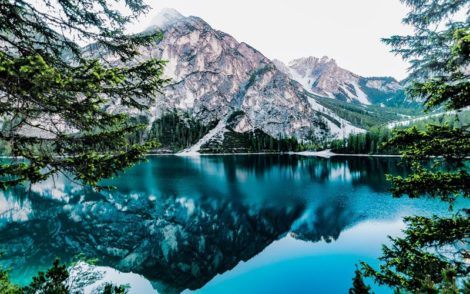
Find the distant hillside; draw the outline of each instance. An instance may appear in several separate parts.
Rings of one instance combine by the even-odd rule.
[[[424,130],[428,124],[439,125],[447,125],[458,128],[470,125],[470,107],[456,111],[451,111],[429,114],[408,119],[404,119],[390,123],[373,127],[366,133],[358,134],[352,134],[347,138],[330,142],[323,148],[330,148],[334,152],[338,153],[357,154],[398,154],[399,150],[392,147],[385,147],[383,144],[387,142],[392,136],[394,129],[400,129],[410,127],[415,127]]]
[[[399,121],[409,119],[423,113],[421,109],[412,107],[383,107],[375,105],[368,105],[346,102],[334,99],[315,96],[316,101],[320,104],[331,110],[336,115],[352,123],[353,125],[363,129],[369,129],[373,127],[383,125],[395,121]]]
[[[321,58],[309,57],[296,59],[288,63],[287,65],[278,60],[273,61],[279,69],[301,84],[306,90],[313,94],[338,100],[357,104],[396,107],[411,106],[415,104],[404,97],[403,84],[391,77],[362,77],[338,66],[334,59],[325,56]]]

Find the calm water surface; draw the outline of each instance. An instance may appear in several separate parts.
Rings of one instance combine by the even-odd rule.
[[[136,274],[117,276],[118,281],[131,284],[133,293],[177,293],[181,292],[218,293],[346,293],[350,286],[356,264],[362,260],[377,266],[376,257],[380,255],[381,244],[387,241],[387,235],[398,235],[403,227],[402,216],[418,214],[425,215],[446,213],[449,207],[442,202],[425,199],[394,199],[388,194],[385,173],[402,174],[406,172],[398,163],[400,159],[384,158],[337,157],[331,159],[282,155],[187,157],[167,156],[149,157],[148,161],[132,168],[118,178],[104,182],[115,186],[116,190],[96,193],[60,177],[33,186],[29,194],[20,188],[0,194],[0,251],[5,253],[0,264],[11,268],[11,278],[19,284],[26,284],[36,272],[48,268],[56,256],[67,262],[79,254],[89,258],[98,258],[98,265]],[[392,291],[374,286],[375,293],[389,293]]]

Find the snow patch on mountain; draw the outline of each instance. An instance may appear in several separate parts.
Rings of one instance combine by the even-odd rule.
[[[463,112],[470,111],[470,107],[466,107],[458,110],[453,110],[426,115],[413,118],[399,121],[392,122],[388,124],[387,123],[387,128],[392,129],[398,127],[403,127],[408,126],[416,122],[422,121],[431,118],[435,117],[444,116],[454,115],[458,113]]]
[[[344,139],[348,137],[349,135],[354,134],[365,133],[366,130],[353,126],[351,123],[341,118],[329,109],[321,105],[313,98],[309,96],[308,100],[313,109],[318,112],[326,114],[330,116],[340,123],[340,127],[336,124],[329,120],[326,120],[331,133],[336,138]]]
[[[179,153],[178,154],[178,155],[185,156],[191,156],[198,155],[201,148],[201,147],[209,142],[217,135],[223,134],[224,129],[225,131],[226,124],[226,120],[220,120],[219,123],[194,145],[191,147]]]
[[[271,61],[254,48],[221,31],[216,30],[200,18],[192,16],[186,17],[171,9],[165,9],[156,16],[147,31],[157,30],[163,32],[162,39],[152,44],[140,47],[140,60],[157,58],[167,61],[164,71],[164,77],[170,80],[149,110],[135,114],[146,116],[151,124],[166,113],[175,111],[187,114],[193,120],[207,125],[219,120],[219,124],[191,148],[182,152],[186,154],[198,153],[202,146],[210,141],[223,139],[225,128],[224,122],[230,114],[240,110],[245,116],[233,130],[243,132],[259,130],[275,138],[286,137],[294,137],[300,140],[311,138],[320,140],[346,136],[351,132],[355,132],[360,130],[309,98],[312,94],[334,98],[334,79],[326,79],[322,83],[329,86],[320,89],[311,86],[319,82],[320,75],[311,73],[312,65],[320,64],[337,71],[341,71],[335,65],[335,61],[326,57],[320,59],[310,58],[307,63],[297,62],[292,70],[286,66],[281,70],[282,64],[277,61]],[[127,112],[117,101],[109,109],[116,112]],[[361,91],[355,91],[353,86],[348,89],[358,93],[364,103],[366,98]]]
[[[335,60],[325,56],[321,58],[311,57],[300,58],[293,60],[286,65],[282,61],[276,60],[275,63],[278,69],[282,71],[298,82],[308,91],[316,95],[335,99],[367,105],[385,103],[393,104],[396,101],[388,101],[396,96],[393,95],[402,90],[402,86],[395,79],[388,77],[383,77],[365,78],[353,73],[338,66]]]
[[[368,96],[364,93],[360,87],[357,82],[354,81],[352,84],[355,90],[357,99],[360,103],[367,105],[370,105],[371,103],[368,98]]]

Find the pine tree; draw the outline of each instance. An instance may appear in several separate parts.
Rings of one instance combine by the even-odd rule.
[[[56,259],[53,264],[53,266],[45,273],[40,271],[37,276],[33,278],[31,284],[23,289],[23,293],[27,294],[46,293],[65,294],[69,293],[69,289],[65,282],[69,278],[69,274],[65,265],[61,265],[58,259]]]
[[[108,1],[92,0],[39,0],[0,0],[0,122],[0,140],[9,146],[10,155],[24,160],[11,160],[0,165],[0,190],[26,182],[35,183],[59,172],[71,176],[75,180],[95,186],[101,178],[109,177],[140,159],[156,143],[129,144],[128,139],[145,126],[132,124],[125,113],[109,113],[105,107],[115,100],[131,110],[142,110],[147,108],[166,81],[161,78],[164,62],[159,60],[137,61],[140,46],[151,44],[160,38],[160,33],[150,33],[131,35],[125,34],[125,25],[147,11],[148,7],[140,0],[121,0],[129,10],[129,14],[124,14],[114,9]],[[91,45],[81,49],[80,44],[87,43]]]
[[[355,277],[353,279],[353,286],[350,290],[349,288],[349,294],[367,294],[371,293],[370,288],[370,286],[366,285],[363,280],[362,274],[360,270],[356,269],[355,273]]]
[[[470,61],[470,29],[469,4],[468,0],[401,0],[412,10],[403,21],[415,28],[415,36],[395,36],[384,41],[392,46],[393,51],[411,62],[410,86],[407,94],[422,101],[427,110],[438,107],[456,110],[470,105],[470,79],[468,69]],[[470,210],[466,208],[456,212],[450,217],[427,217],[415,216],[405,218],[406,227],[403,238],[391,238],[391,245],[383,247],[382,264],[378,270],[365,263],[361,263],[364,275],[374,278],[377,283],[403,291],[415,293],[456,293],[468,287],[468,268],[470,228]],[[449,125],[429,125],[423,130],[413,127],[396,131],[387,145],[401,150],[405,160],[412,168],[411,174],[406,177],[388,177],[392,184],[392,194],[397,197],[404,195],[412,197],[437,197],[452,204],[458,197],[470,197],[470,179],[465,161],[470,154],[469,126]],[[464,13],[467,18],[463,21],[455,21],[458,13]]]
[[[128,293],[127,289],[123,286],[116,286],[112,284],[108,283],[107,283],[104,288],[103,290],[103,294],[124,294]]]
[[[5,294],[18,294],[22,293],[20,288],[17,286],[12,284],[9,279],[8,272],[2,269],[0,269],[0,293]]]

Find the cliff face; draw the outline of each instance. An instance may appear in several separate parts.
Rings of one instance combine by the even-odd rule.
[[[325,56],[321,58],[309,57],[296,59],[290,62],[286,65],[277,59],[275,62],[278,68],[295,80],[302,84],[305,89],[314,94],[339,100],[367,105],[398,106],[406,102],[403,92],[403,88],[401,84],[393,78],[389,77],[362,77],[338,66],[334,60]]]
[[[225,120],[235,112],[244,114],[238,121],[238,125],[231,128],[237,132],[250,132],[258,129],[274,137],[294,137],[298,139],[335,137],[347,135],[350,131],[360,131],[330,112],[328,116],[323,115],[329,110],[322,108],[307,94],[302,86],[276,67],[272,62],[255,49],[225,33],[214,29],[202,19],[193,16],[185,17],[173,10],[164,10],[154,20],[146,32],[157,30],[163,32],[163,38],[153,45],[141,48],[141,59],[158,58],[168,61],[165,70],[165,77],[172,79],[146,115],[151,122],[166,112],[174,110],[189,113],[191,117],[206,124]],[[222,136],[227,130],[225,126],[221,126],[216,135]],[[109,111],[122,111],[118,105],[112,105]],[[106,59],[113,60],[112,56],[104,54]]]

